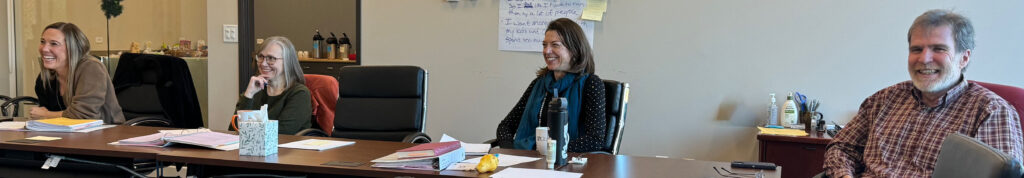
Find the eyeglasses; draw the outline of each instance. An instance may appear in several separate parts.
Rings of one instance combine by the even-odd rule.
[[[282,59],[283,58],[279,58],[271,56],[265,56],[261,54],[254,55],[255,61],[257,64],[261,63],[265,61],[269,64],[273,64]]]
[[[763,176],[763,170],[760,171],[755,173],[734,173],[723,167],[713,167],[714,170],[720,175],[724,177],[737,178],[762,178]],[[728,174],[723,174],[722,170],[723,171]],[[720,172],[719,169],[721,169],[721,170]]]

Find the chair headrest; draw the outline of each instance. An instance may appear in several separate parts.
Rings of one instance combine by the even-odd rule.
[[[346,66],[341,69],[341,73],[339,83],[340,98],[351,97],[395,98],[418,98],[424,96],[425,79],[426,71],[419,67],[415,66]]]

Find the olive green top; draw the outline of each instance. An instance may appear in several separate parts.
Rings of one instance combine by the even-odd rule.
[[[311,95],[309,90],[304,84],[295,84],[277,96],[268,96],[266,89],[260,91],[253,95],[251,99],[241,95],[236,106],[236,110],[257,110],[264,104],[268,104],[268,115],[270,120],[278,120],[279,124],[279,134],[294,134],[304,129],[311,127],[312,110],[311,101]]]

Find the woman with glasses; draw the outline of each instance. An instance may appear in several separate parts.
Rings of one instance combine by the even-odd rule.
[[[40,37],[40,43],[39,50],[41,71],[36,81],[35,88],[40,107],[31,108],[30,115],[33,119],[40,119],[62,117],[77,119],[101,119],[107,124],[122,124],[125,120],[110,78],[104,65],[88,55],[90,44],[85,34],[73,23],[58,22],[46,26]]]
[[[297,59],[297,55],[293,44],[285,37],[276,36],[268,38],[255,49],[259,52],[254,56],[253,67],[259,71],[257,75],[251,77],[244,92],[240,97],[236,106],[236,110],[257,110],[264,104],[268,105],[268,115],[270,120],[279,120],[279,134],[294,134],[304,129],[311,127],[311,119],[312,111],[310,90],[305,86],[303,73]]]

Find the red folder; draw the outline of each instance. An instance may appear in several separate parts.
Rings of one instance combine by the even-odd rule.
[[[426,143],[422,144],[408,148],[402,149],[397,151],[398,156],[399,154],[399,159],[415,158],[428,157],[432,157],[439,156],[457,149],[461,147],[461,143],[458,141],[448,141],[450,142]]]

